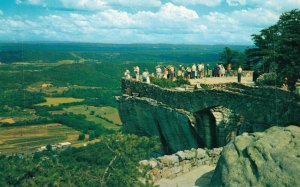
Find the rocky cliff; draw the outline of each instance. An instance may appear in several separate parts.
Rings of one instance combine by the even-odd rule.
[[[225,146],[222,152],[216,168],[215,172],[211,181],[211,186],[292,186],[290,187],[300,186],[300,180],[298,179],[300,171],[300,128],[295,126],[290,126],[286,128],[280,127],[273,127],[262,133],[260,132],[251,134],[245,133],[238,137],[232,142]]]
[[[202,85],[203,89],[192,91],[181,91],[168,89],[164,89],[154,85],[141,82],[122,79],[122,96],[118,98],[120,114],[124,127],[125,132],[151,136],[158,136],[162,144],[162,153],[167,154],[174,153],[180,150],[185,150],[193,148],[204,147],[210,148],[224,146],[236,136],[244,132],[253,132],[262,131],[274,125],[300,124],[299,114],[300,112],[299,97],[292,93],[269,87],[253,87],[237,84]]]

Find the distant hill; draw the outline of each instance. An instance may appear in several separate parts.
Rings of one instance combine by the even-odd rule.
[[[82,43],[0,43],[0,60],[2,63],[25,62],[39,62],[54,63],[63,60],[80,60],[81,58],[100,61],[103,62],[112,62],[116,63],[125,62],[175,62],[182,63],[205,62],[215,62],[219,60],[219,53],[224,49],[225,45],[182,45],[160,44],[104,44]],[[249,46],[228,46],[232,49],[242,51]]]

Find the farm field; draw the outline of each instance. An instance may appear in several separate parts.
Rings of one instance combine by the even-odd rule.
[[[0,123],[11,123],[9,124],[15,123],[15,122],[14,118],[3,118],[1,119],[0,117]]]
[[[116,130],[120,128],[120,126],[122,123],[120,119],[118,110],[115,108],[107,106],[108,107],[99,107],[89,106],[79,105],[77,106],[73,106],[65,108],[64,109],[65,111],[70,112],[76,114],[81,114],[85,115],[87,120],[102,124],[105,128],[111,129],[115,129]],[[105,120],[101,118],[98,117],[100,116],[107,119],[108,120]]]
[[[60,104],[67,103],[80,102],[84,100],[85,99],[81,99],[69,97],[58,97],[54,98],[46,97],[45,100],[46,98],[46,102],[38,104],[36,105],[41,106],[52,106],[50,105],[56,106]]]
[[[0,152],[4,154],[22,153],[27,152],[35,151],[38,147],[44,146],[48,144],[54,144],[67,141],[72,143],[77,142],[78,136],[81,133],[71,128],[60,124],[54,123],[56,124],[38,125],[31,126],[13,127],[0,127]]]

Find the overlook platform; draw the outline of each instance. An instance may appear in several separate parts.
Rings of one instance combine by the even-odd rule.
[[[197,83],[204,84],[212,84],[210,85],[217,84],[235,83],[237,83],[237,77],[235,76],[231,76],[233,77],[210,77],[198,79],[191,79],[189,80],[191,84],[192,85],[196,85]],[[254,85],[254,83],[252,79],[252,77],[242,77],[241,82],[241,84],[250,85]]]

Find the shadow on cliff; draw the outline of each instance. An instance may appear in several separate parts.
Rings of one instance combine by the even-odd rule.
[[[196,180],[195,185],[195,186],[204,187],[209,187],[210,181],[214,173],[214,170],[211,171],[204,174]]]

